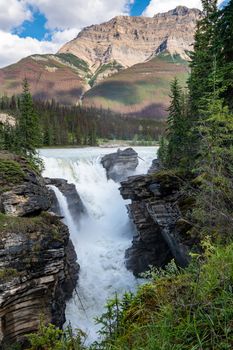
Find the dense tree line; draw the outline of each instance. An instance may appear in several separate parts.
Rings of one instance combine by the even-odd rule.
[[[149,141],[158,140],[160,135],[164,129],[164,123],[159,121],[139,119],[116,114],[109,110],[104,110],[92,108],[87,108],[80,106],[63,106],[54,101],[47,101],[47,102],[35,100],[34,107],[38,116],[40,126],[42,133],[42,144],[45,146],[68,145],[96,145],[99,139],[107,139],[132,140],[132,139]],[[20,114],[21,98],[16,96],[10,98],[3,96],[0,100],[0,110],[7,111],[14,114],[17,118]]]
[[[192,183],[192,192],[196,199],[196,206],[193,212],[192,219],[200,232],[204,232],[213,236],[216,232],[225,233],[224,238],[232,236],[233,222],[232,214],[233,210],[233,87],[233,0],[222,10],[218,9],[216,0],[203,0],[204,16],[198,23],[195,39],[194,51],[191,55],[191,74],[188,84],[188,94],[184,94],[176,79],[171,83],[171,104],[169,110],[169,114],[166,137],[161,139],[160,158],[164,167],[170,169],[178,169],[191,176],[196,181]]]

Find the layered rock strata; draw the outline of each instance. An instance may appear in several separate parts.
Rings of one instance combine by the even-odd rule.
[[[124,150],[117,149],[119,150],[115,153],[108,154],[104,156],[101,160],[101,162],[106,171],[108,179],[111,179],[117,182],[123,181],[125,179],[134,172],[137,167],[139,162],[138,159],[138,155],[136,151],[135,152],[132,148],[128,148]]]
[[[96,70],[100,66],[108,64],[110,62],[117,62],[124,67],[129,67],[146,61],[163,52],[168,52],[172,55],[179,54],[183,59],[188,59],[188,52],[192,50],[197,20],[200,18],[202,12],[197,9],[190,9],[183,6],[179,6],[173,10],[155,15],[154,18],[125,16],[118,16],[107,22],[97,25],[93,25],[82,30],[77,37],[63,46],[58,53],[70,53],[82,59],[87,62],[92,70]]]
[[[79,267],[76,261],[77,257],[73,245],[69,238],[68,228],[56,216],[45,211],[50,208],[50,199],[49,192],[42,178],[34,171],[30,167],[24,159],[5,152],[0,152],[0,234],[1,238],[0,249],[0,348],[7,349],[9,345],[15,342],[24,342],[26,334],[37,331],[41,318],[46,322],[51,322],[60,327],[65,323],[65,310],[66,300],[70,298],[77,282]]]
[[[159,172],[145,175],[130,177],[127,181],[121,182],[121,194],[124,199],[129,199],[133,202],[128,205],[128,209],[129,215],[135,225],[136,231],[131,248],[127,250],[126,254],[127,262],[126,260],[127,267],[137,275],[149,269],[150,266],[163,267],[174,258],[178,265],[184,267],[188,263],[190,242],[187,233],[191,226],[189,222],[185,221],[182,217],[181,202],[179,196],[180,183],[177,177],[170,174],[165,174]]]

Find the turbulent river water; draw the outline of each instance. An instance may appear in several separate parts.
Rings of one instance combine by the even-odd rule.
[[[76,185],[77,190],[87,210],[87,214],[80,219],[72,217],[69,211],[66,199],[58,189],[54,188],[64,220],[68,226],[77,254],[79,263],[81,267],[76,293],[67,305],[66,314],[67,322],[71,322],[73,328],[80,328],[88,334],[88,344],[97,339],[98,327],[95,323],[94,318],[102,314],[107,299],[117,293],[121,295],[126,291],[134,290],[138,282],[130,271],[125,268],[124,259],[125,251],[131,244],[133,233],[128,217],[126,207],[127,202],[122,199],[119,192],[119,185],[111,180],[107,180],[105,171],[100,162],[102,156],[116,151],[118,149],[92,148],[83,148],[79,149],[44,149],[40,151],[45,167],[44,176],[52,178],[63,178]],[[135,174],[141,174],[146,173],[152,161],[156,157],[157,149],[153,147],[134,147],[141,159]]]

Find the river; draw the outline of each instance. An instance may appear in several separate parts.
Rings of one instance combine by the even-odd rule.
[[[40,154],[43,159],[45,168],[43,175],[52,178],[63,178],[76,185],[77,190],[87,210],[88,214],[80,220],[71,216],[68,209],[66,199],[59,190],[55,189],[61,210],[64,217],[64,221],[68,226],[77,254],[81,268],[77,287],[78,297],[75,292],[73,298],[67,303],[66,314],[67,322],[71,322],[72,328],[80,328],[88,334],[88,344],[97,339],[97,334],[99,326],[95,324],[94,318],[102,314],[106,300],[116,293],[121,295],[126,291],[134,291],[139,281],[125,268],[124,259],[125,251],[131,244],[133,233],[128,217],[126,207],[127,202],[122,199],[119,192],[119,185],[111,180],[107,181],[105,170],[100,163],[101,157],[106,154],[114,152],[118,149],[100,148],[50,149],[41,149]],[[157,147],[134,147],[141,159],[135,174],[146,173],[157,153]]]

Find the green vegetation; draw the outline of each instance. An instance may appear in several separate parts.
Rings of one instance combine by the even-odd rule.
[[[0,271],[0,282],[5,281],[3,282],[8,281],[9,281],[13,278],[18,276],[19,275],[16,269],[8,268],[1,268]]]
[[[210,349],[223,350],[232,349],[233,343],[233,332],[232,328],[233,308],[232,290],[233,276],[233,244],[226,247],[215,247],[208,243],[205,247],[205,254],[201,256],[195,256],[187,269],[179,270],[173,261],[165,270],[157,270],[153,269],[149,275],[151,282],[140,287],[135,296],[127,295],[121,300],[115,298],[109,302],[106,308],[107,312],[98,321],[103,327],[101,332],[105,335],[104,341],[93,346],[92,349],[120,350],[171,350]]]
[[[57,57],[66,63],[67,62],[72,65],[76,68],[77,68],[85,72],[90,74],[90,72],[88,64],[83,60],[78,58],[74,55],[70,53],[58,53],[60,54],[56,54],[56,58]]]
[[[33,217],[21,217],[11,216],[0,213],[0,234],[2,238],[4,234],[9,232],[13,232],[17,234],[23,233],[23,234],[27,235],[33,239],[35,238],[38,239],[38,244],[40,239],[43,239],[43,235],[50,233],[50,239],[59,242],[62,238],[61,234],[58,229],[60,224],[59,218],[51,216],[49,213],[43,212],[41,214]]]
[[[1,107],[8,109],[13,109],[17,117],[15,126],[6,123],[0,125],[0,150],[8,150],[25,157],[31,165],[31,166],[40,171],[41,163],[38,157],[36,149],[41,146],[42,137],[38,114],[35,111],[27,80],[23,80],[23,90],[22,95],[17,99],[14,95],[10,100],[6,97],[3,97],[1,101]],[[8,163],[8,169],[6,169],[7,165],[5,162],[6,177],[9,172],[11,167],[11,172],[15,171],[17,174],[17,165]]]
[[[93,108],[87,108],[79,106],[67,107],[54,102],[50,102],[34,101],[34,107],[38,116],[40,116],[38,130],[43,132],[40,133],[41,141],[43,146],[87,146],[85,145],[96,146],[103,139],[113,140],[117,139],[125,141],[136,140],[139,142],[150,142],[154,140],[158,140],[160,135],[164,130],[165,123],[163,121],[149,120],[129,117],[117,114],[109,110],[105,110]],[[13,96],[12,98],[8,98],[4,97],[0,98],[0,110],[7,111],[11,114],[15,114],[17,121],[19,118],[19,110],[20,100]],[[5,131],[4,136],[9,142],[0,137],[0,146],[2,141],[3,146],[1,148],[13,150],[16,149],[12,140],[18,138],[13,134],[14,128],[6,126],[2,126]]]
[[[38,334],[34,334],[28,335],[28,340],[31,346],[26,350],[82,350],[83,348],[82,344],[85,341],[86,335],[78,329],[75,333],[69,325],[64,331],[60,330],[50,323],[47,327],[44,324],[42,320],[39,329]]]
[[[19,163],[13,160],[1,159],[0,160],[0,186],[10,185],[19,183],[24,180],[25,176],[25,174],[22,168]]]
[[[142,277],[149,279],[148,283],[142,285],[134,295],[128,293],[120,300],[117,295],[107,302],[106,311],[96,321],[101,327],[100,334],[103,338],[90,346],[88,350],[231,350],[233,346],[233,220],[233,67],[233,0],[222,11],[218,10],[216,0],[202,0],[204,17],[198,22],[194,51],[191,55],[191,73],[188,83],[188,90],[185,94],[176,78],[171,84],[171,100],[166,133],[161,139],[159,156],[163,169],[158,173],[150,175],[153,179],[162,179],[160,185],[166,187],[172,181],[177,184],[177,201],[182,203],[182,217],[190,226],[186,239],[193,238],[193,243],[190,243],[190,265],[183,269],[179,268],[173,260],[165,269],[153,268]],[[64,337],[65,332],[56,330],[52,325],[42,327],[36,335],[30,335],[31,350],[66,349],[87,349],[79,337],[77,346]]]
[[[100,67],[91,78],[89,81],[89,85],[92,87],[93,87],[99,75],[108,71],[114,70],[119,71],[124,68],[123,67],[123,66],[116,61],[112,61],[114,62],[109,62],[111,63],[101,65]]]

